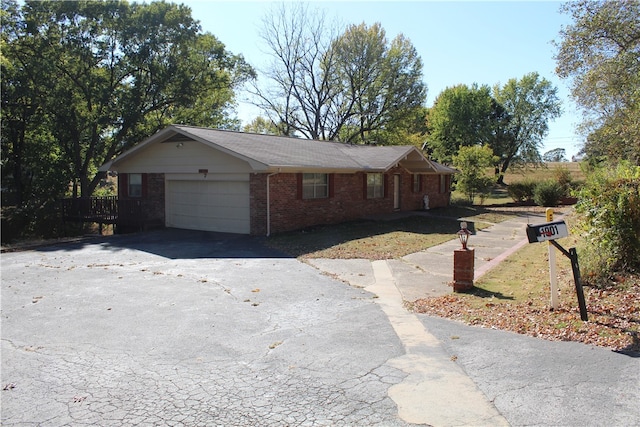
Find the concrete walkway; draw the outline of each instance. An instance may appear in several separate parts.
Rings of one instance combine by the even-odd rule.
[[[441,342],[429,332],[419,318],[405,309],[402,301],[412,301],[422,298],[452,293],[453,252],[461,246],[457,238],[450,241],[398,259],[381,261],[313,259],[308,263],[330,274],[373,293],[405,348],[405,354],[390,361],[393,366],[405,372],[408,376],[400,383],[390,388],[389,394],[398,406],[400,419],[410,423],[440,426],[481,425],[508,425],[507,421],[458,364],[454,363]],[[469,246],[476,251],[475,272],[476,279],[526,243],[525,224],[544,222],[544,216],[537,214],[519,216],[476,232],[469,240]]]
[[[407,312],[401,302],[452,293],[452,287],[448,285],[453,279],[453,252],[461,246],[456,238],[448,242],[398,259],[371,262],[367,260],[309,260],[312,265],[355,286],[360,286],[375,294],[375,300],[381,307],[404,347],[405,354],[392,359],[388,363],[406,373],[407,377],[389,389],[389,395],[398,407],[398,415],[404,422],[437,426],[539,425],[544,426],[636,426],[640,417],[640,361],[636,355],[628,355],[580,343],[547,341],[506,331],[468,326],[460,322]],[[469,240],[469,246],[475,249],[475,280],[480,277],[526,243],[526,223],[536,224],[546,222],[542,214],[526,214],[476,232]]]
[[[453,236],[451,241],[396,259],[387,260],[396,287],[405,301],[413,301],[422,298],[444,295],[452,292],[452,288],[449,284],[453,279],[453,252],[461,246],[457,238]],[[475,279],[480,277],[508,256],[526,244],[526,223],[535,224],[545,222],[544,214],[530,213],[518,215],[514,218],[475,232],[469,239],[469,247],[475,249]],[[366,287],[376,283],[373,268],[370,261],[361,259],[349,260],[321,259],[310,259],[308,263],[357,287]],[[439,217],[431,216],[432,220],[437,221]]]
[[[391,260],[390,265],[397,281],[398,287],[404,299],[410,301],[430,296],[435,296],[450,293],[453,289],[448,285],[453,279],[453,252],[462,246],[457,238],[450,241],[404,257],[399,260]],[[475,249],[475,280],[480,277],[508,256],[529,242],[526,237],[526,223],[541,223],[546,221],[543,214],[531,213],[527,215],[520,215],[514,218],[475,232],[469,239],[469,247]]]

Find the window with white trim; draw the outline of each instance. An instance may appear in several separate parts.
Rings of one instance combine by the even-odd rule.
[[[329,194],[329,181],[328,174],[316,173],[303,173],[302,180],[302,197],[306,199],[328,198]]]
[[[142,197],[142,174],[136,173],[128,174],[128,197]]]
[[[370,173],[366,175],[367,183],[367,199],[384,198],[384,175],[381,173]]]

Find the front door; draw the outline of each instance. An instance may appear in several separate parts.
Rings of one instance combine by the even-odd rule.
[[[393,188],[393,197],[394,209],[399,211],[400,207],[400,179],[401,179],[400,175],[394,175]]]

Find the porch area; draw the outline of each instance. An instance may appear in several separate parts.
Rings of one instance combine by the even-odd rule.
[[[103,225],[112,224],[115,226],[114,230],[118,233],[143,230],[153,226],[160,227],[163,223],[161,219],[148,218],[144,206],[144,201],[141,199],[136,199],[132,198],[122,199],[117,196],[105,196],[103,197],[90,197],[70,198],[62,199],[62,219],[64,223],[69,222],[98,223],[101,235]]]

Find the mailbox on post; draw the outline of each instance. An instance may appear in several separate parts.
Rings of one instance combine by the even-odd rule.
[[[577,296],[580,310],[581,320],[588,321],[588,316],[581,282],[580,281],[580,274],[576,249],[572,248],[568,251],[555,241],[558,239],[569,236],[568,228],[564,221],[557,221],[534,225],[528,224],[526,231],[529,243],[535,243],[548,241],[559,250],[568,258],[571,260],[572,267]]]
[[[534,243],[558,239],[569,236],[568,228],[564,221],[556,221],[535,225],[527,225],[527,235],[529,243]]]

